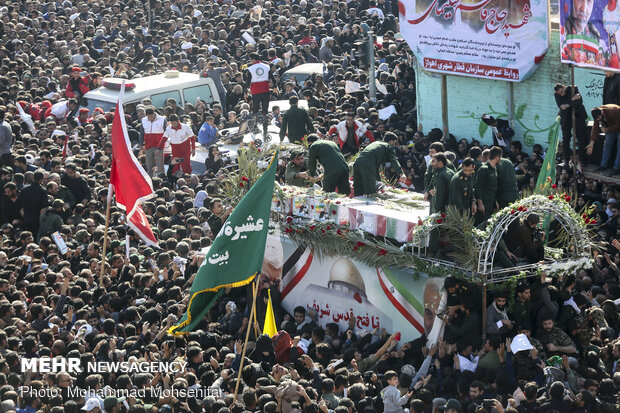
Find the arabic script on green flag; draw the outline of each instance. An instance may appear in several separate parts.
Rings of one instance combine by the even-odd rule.
[[[215,303],[225,288],[239,287],[249,284],[260,270],[262,266],[268,228],[278,155],[277,150],[267,169],[241,200],[227,219],[208,252],[191,286],[188,307],[179,324],[170,328],[168,332],[175,335],[185,334],[191,332]]]

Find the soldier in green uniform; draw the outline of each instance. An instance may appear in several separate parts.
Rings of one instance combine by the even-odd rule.
[[[323,185],[323,190],[327,192],[333,192],[337,187],[338,193],[347,195],[350,194],[349,173],[349,167],[344,157],[337,144],[331,141],[321,139],[320,141],[315,133],[307,136],[308,143],[310,143],[308,161],[308,171],[310,176],[314,176],[316,172],[317,161],[319,161],[324,168]]]
[[[475,146],[469,149],[468,156],[474,160],[474,165],[475,167],[474,174],[478,172],[483,164],[482,159],[482,151],[479,147]]]
[[[454,175],[453,171],[447,168],[447,159],[444,153],[438,153],[433,156],[431,163],[431,165],[434,171],[429,185],[430,205],[430,213],[432,214],[436,212],[444,212],[449,201],[449,193],[450,183]]]
[[[425,193],[424,200],[428,201],[430,198],[428,191],[432,188],[429,187],[434,171],[431,165],[429,164],[426,169],[424,177],[424,183]],[[432,157],[437,153],[444,153],[444,145],[440,142],[435,142],[430,145],[429,150],[429,154],[432,162]],[[452,162],[448,161],[447,160],[446,167],[456,173],[456,168]]]
[[[502,152],[500,147],[492,147],[489,154],[489,159],[486,163],[482,165],[476,176],[475,193],[477,201],[477,213],[475,221],[476,225],[487,221],[493,213],[496,206],[497,176],[496,167],[501,158]]]
[[[460,212],[469,211],[472,215],[476,213],[477,206],[476,206],[474,190],[475,177],[474,173],[475,169],[474,159],[470,158],[465,158],[462,163],[461,168],[451,179],[449,189],[449,205],[452,205],[459,209]]]
[[[500,209],[504,208],[514,202],[519,198],[519,194],[514,165],[509,159],[502,157],[496,167],[497,177],[497,188],[496,199]]]
[[[293,96],[289,98],[290,109],[283,115],[280,131],[280,141],[282,142],[288,130],[288,135],[290,143],[297,143],[301,142],[301,138],[309,133],[313,133],[314,129],[311,118],[306,110],[298,107],[298,96]]]
[[[444,153],[438,153],[432,156],[431,166],[434,171],[429,185],[429,189],[428,193],[430,198],[430,215],[437,212],[441,213],[444,212],[448,204],[450,183],[454,175],[453,171],[447,168],[447,159]],[[429,245],[429,253],[432,255],[436,254],[438,250],[440,234],[438,229],[434,229],[430,234]]]
[[[376,182],[379,176],[379,168],[387,162],[390,162],[392,168],[400,177],[399,181],[403,182],[407,179],[403,174],[395,152],[394,147],[398,140],[397,135],[391,132],[387,132],[384,137],[384,142],[373,142],[364,149],[356,159],[353,166],[355,196],[359,196],[363,195],[376,193]]]
[[[299,149],[292,149],[290,160],[286,167],[285,172],[285,180],[288,185],[292,185],[297,186],[304,187],[308,186],[308,181],[311,179],[305,164],[304,156],[303,150]]]

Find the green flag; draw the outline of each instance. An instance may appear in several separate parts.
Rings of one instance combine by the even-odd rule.
[[[217,235],[194,280],[190,290],[190,298],[187,310],[178,325],[171,327],[168,332],[175,335],[190,333],[215,303],[225,288],[243,286],[249,284],[261,270],[266,242],[278,156],[277,150],[267,169],[241,200],[230,215]]]
[[[555,182],[556,176],[556,157],[559,140],[560,122],[559,117],[558,117],[555,124],[549,132],[549,139],[547,152],[539,174],[535,189],[535,194],[544,194],[547,189]]]

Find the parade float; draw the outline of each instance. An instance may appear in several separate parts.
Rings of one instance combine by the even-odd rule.
[[[403,341],[409,341],[425,333],[430,340],[436,340],[443,332],[443,321],[435,316],[444,310],[446,301],[443,283],[446,276],[455,276],[480,285],[483,290],[499,286],[511,287],[518,278],[536,275],[544,271],[550,276],[560,276],[591,267],[591,250],[590,233],[597,223],[589,217],[589,210],[575,211],[570,195],[560,193],[549,181],[542,194],[530,195],[495,213],[484,230],[475,228],[472,217],[450,209],[444,214],[429,214],[429,205],[420,194],[385,186],[372,196],[357,197],[325,192],[314,186],[305,188],[275,184],[270,224],[271,230],[267,243],[263,272],[280,285],[283,308],[292,314],[294,307],[302,306],[314,315],[322,327],[334,322],[344,329],[354,325],[361,332],[384,328],[388,331],[401,331]],[[511,268],[502,268],[493,263],[498,245],[510,224],[531,213],[536,213],[549,221],[554,233],[553,240],[545,249],[545,261],[534,264],[520,263]],[[225,196],[233,200],[241,198],[256,180],[268,151],[251,146],[240,152],[238,172],[228,175],[223,184]],[[429,234],[436,229],[441,231],[443,253],[435,258],[426,254]]]

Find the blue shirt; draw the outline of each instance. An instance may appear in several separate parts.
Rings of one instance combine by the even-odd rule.
[[[215,126],[209,125],[206,121],[200,129],[198,135],[198,140],[201,145],[206,146],[211,145],[209,144],[215,143],[216,139],[216,135],[217,129]]]

